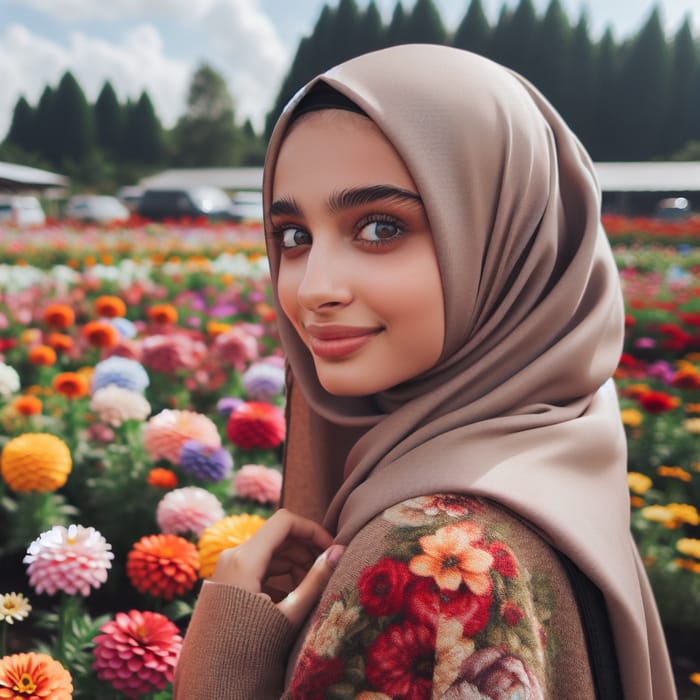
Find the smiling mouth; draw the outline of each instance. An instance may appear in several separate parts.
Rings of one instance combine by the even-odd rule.
[[[375,329],[339,330],[313,334],[308,334],[309,346],[314,356],[328,360],[335,360],[342,359],[354,353],[368,343],[381,332],[382,328]]]

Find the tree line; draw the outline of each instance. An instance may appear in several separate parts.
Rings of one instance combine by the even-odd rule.
[[[35,107],[22,96],[15,105],[10,129],[0,148],[0,159],[57,169],[83,184],[107,188],[135,181],[146,173],[162,167],[219,167],[262,164],[266,139],[279,113],[300,85],[327,68],[364,52],[404,43],[438,43],[474,51],[518,71],[533,82],[563,115],[596,160],[700,159],[700,42],[694,38],[688,17],[674,35],[667,39],[656,7],[636,35],[617,43],[609,27],[598,41],[592,40],[585,12],[572,24],[558,0],[551,0],[544,13],[538,15],[531,0],[521,0],[513,9],[504,5],[494,25],[487,20],[481,0],[471,0],[455,31],[448,32],[432,0],[417,0],[409,12],[398,1],[389,22],[385,24],[373,0],[360,10],[355,0],[340,0],[336,7],[325,5],[311,33],[302,39],[267,118],[264,134],[257,134],[249,121],[237,124],[234,102],[221,75],[209,65],[200,65],[191,79],[185,112],[171,130],[164,129],[146,91],[137,99],[120,102],[111,84],[106,81],[96,101],[90,105],[74,76],[68,71],[55,88],[47,85]]]

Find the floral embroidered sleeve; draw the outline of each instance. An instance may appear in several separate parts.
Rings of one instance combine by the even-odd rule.
[[[567,579],[553,551],[537,535],[508,512],[489,501],[463,496],[432,496],[413,499],[393,507],[367,526],[348,548],[301,643],[288,690],[294,700],[317,698],[376,700],[420,700],[433,698],[486,700],[564,698],[583,700],[594,697],[586,650],[577,610]]]

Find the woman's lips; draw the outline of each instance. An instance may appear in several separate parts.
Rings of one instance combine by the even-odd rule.
[[[357,351],[375,337],[383,329],[375,327],[331,326],[315,326],[311,325],[306,327],[309,339],[310,348],[313,354],[322,359],[341,359]]]

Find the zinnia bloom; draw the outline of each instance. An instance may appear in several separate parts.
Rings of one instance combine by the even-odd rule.
[[[197,440],[205,445],[216,448],[221,447],[221,439],[216,426],[211,419],[204,415],[193,411],[165,409],[148,420],[144,432],[144,445],[153,461],[164,458],[175,464],[179,463],[182,447],[189,440]]]
[[[237,546],[251,538],[264,523],[265,519],[258,515],[243,514],[228,516],[216,522],[205,530],[199,539],[198,546],[200,557],[200,577],[206,578],[212,575],[219,556],[223,550]]]
[[[256,464],[249,464],[243,466],[235,475],[233,485],[235,492],[242,498],[253,500],[263,503],[269,503],[275,505],[279,503],[282,484],[282,473],[276,469]]]
[[[199,478],[214,481],[220,481],[229,475],[233,467],[233,458],[226,448],[208,446],[197,440],[188,440],[182,446],[179,457],[179,465],[186,473],[191,474]]]
[[[44,309],[43,316],[44,322],[50,327],[59,330],[63,330],[72,325],[75,321],[75,314],[73,310],[70,306],[63,304],[51,304]]]
[[[26,618],[32,609],[28,599],[24,595],[12,592],[0,596],[0,620],[12,625],[16,621],[20,621]]]
[[[182,644],[182,639],[176,626],[164,615],[153,612],[132,610],[127,613],[117,613],[114,619],[104,624],[100,629],[101,633],[94,638],[94,651],[95,661],[93,665],[99,679],[109,682],[114,688],[130,698],[137,698],[151,693],[155,690],[163,690],[173,678],[175,666]]]
[[[227,423],[226,430],[228,438],[237,446],[243,449],[253,449],[257,448],[268,449],[277,447],[284,439],[286,427],[283,410],[273,404],[257,402],[246,402],[231,414]]]
[[[162,324],[172,324],[176,322],[178,318],[178,311],[172,304],[161,304],[160,305],[156,305],[148,309],[148,318],[155,323]]]
[[[226,516],[219,500],[215,495],[202,488],[192,486],[174,490],[168,493],[162,498],[157,507],[156,518],[159,527],[163,533],[174,534],[185,534],[192,533],[199,538],[204,529]]]
[[[43,408],[41,400],[34,396],[28,395],[26,396],[21,396],[16,398],[12,405],[19,414],[26,416],[31,416],[40,414]]]
[[[89,381],[84,375],[78,372],[64,372],[56,375],[53,380],[52,385],[55,391],[70,399],[76,399],[84,397],[88,394],[89,386]]]
[[[0,698],[11,700],[71,700],[73,688],[71,675],[60,663],[46,654],[30,652],[11,655],[0,658]]]
[[[627,476],[628,486],[631,491],[636,494],[641,495],[645,494],[652,485],[652,480],[646,475],[636,472],[629,472]]]
[[[638,427],[641,423],[643,418],[641,412],[636,409],[630,408],[626,409],[621,409],[621,418],[624,425],[630,427]]]
[[[101,421],[114,427],[118,427],[128,420],[145,420],[151,412],[151,407],[148,401],[141,393],[122,388],[115,385],[109,385],[96,391],[93,395],[89,406],[98,416]]]
[[[662,465],[657,468],[657,474],[660,476],[670,478],[674,478],[687,483],[692,481],[692,475],[687,471],[677,466],[672,466]]]
[[[121,298],[111,295],[104,295],[97,298],[95,302],[95,309],[98,316],[108,318],[123,317],[126,313],[126,304]]]
[[[6,398],[20,389],[20,380],[19,375],[14,368],[0,361],[0,396]]]
[[[215,357],[222,362],[233,367],[237,372],[242,372],[247,364],[258,358],[258,342],[256,337],[240,327],[233,327],[232,329],[224,333],[217,335],[212,345],[212,349]]]
[[[136,543],[128,555],[126,567],[127,574],[133,586],[140,592],[170,600],[192,589],[196,582],[199,566],[199,555],[195,545],[181,537],[171,534],[157,534],[143,537]]]
[[[100,320],[87,322],[80,331],[90,345],[99,348],[110,348],[117,344],[119,340],[119,333],[109,322]]]
[[[658,391],[651,391],[638,398],[640,404],[645,411],[651,414],[658,414],[672,410],[678,407],[680,403],[679,399],[664,392]]]
[[[112,356],[96,364],[92,375],[91,390],[93,394],[100,389],[112,384],[128,390],[144,393],[150,382],[147,372],[141,364],[135,360],[117,356]]]
[[[55,364],[57,356],[55,351],[51,346],[40,344],[31,348],[28,353],[28,359],[30,363],[40,366],[51,366]]]
[[[207,351],[204,344],[183,333],[165,335],[155,335],[147,337],[142,343],[142,353],[143,363],[148,369],[164,373],[173,373],[181,369],[194,369],[200,364]]]
[[[253,365],[242,375],[241,380],[244,391],[248,399],[252,401],[269,401],[282,394],[285,383],[285,372],[284,368],[265,362],[260,362]]]
[[[692,434],[700,434],[700,418],[691,418],[683,421],[683,426],[686,431]]]
[[[683,555],[700,559],[700,539],[692,538],[681,538],[676,544],[677,550]]]
[[[47,339],[47,344],[55,350],[58,351],[65,352],[71,350],[74,344],[73,338],[71,336],[61,333],[53,332],[48,334]]]
[[[72,467],[71,453],[65,442],[56,436],[48,433],[25,433],[9,441],[3,449],[0,459],[2,476],[6,483],[16,492],[27,492],[31,491],[46,492],[54,491],[64,485]]]
[[[161,468],[155,468],[149,471],[147,479],[148,484],[157,488],[168,489],[176,487],[178,483],[177,475],[172,470]]]
[[[111,567],[111,561],[114,557],[111,546],[96,528],[71,525],[68,527],[56,526],[41,534],[29,547],[23,561],[28,567],[27,572],[32,586],[37,592],[52,595],[59,591],[72,595],[79,593],[84,596],[89,595],[91,588],[98,588],[107,580],[107,572]]]

